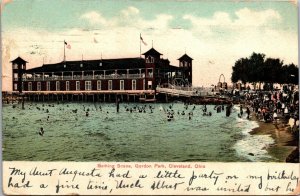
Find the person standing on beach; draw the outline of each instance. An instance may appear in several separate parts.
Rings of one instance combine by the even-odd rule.
[[[250,115],[250,110],[248,106],[247,105],[246,111],[247,115],[247,119],[249,119]]]
[[[240,116],[244,115],[243,114],[242,103],[240,106]]]
[[[278,99],[277,104],[277,113],[280,113],[281,111],[281,103]]]

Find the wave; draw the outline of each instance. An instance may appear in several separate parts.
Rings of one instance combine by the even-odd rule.
[[[273,157],[269,155],[267,150],[269,146],[273,144],[275,142],[273,138],[269,135],[251,135],[250,132],[255,128],[259,127],[259,126],[258,122],[249,120],[247,119],[237,117],[236,119],[238,128],[241,128],[241,133],[244,137],[243,136],[241,140],[238,140],[234,147],[238,156],[244,157],[250,161],[269,161],[274,159]]]

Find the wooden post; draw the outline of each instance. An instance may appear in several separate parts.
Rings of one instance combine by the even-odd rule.
[[[24,95],[22,95],[22,109],[24,110],[25,109],[24,106]]]

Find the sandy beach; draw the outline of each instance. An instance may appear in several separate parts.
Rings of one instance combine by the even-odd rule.
[[[288,158],[290,163],[291,162],[299,162],[299,147],[298,149],[299,142],[298,138],[291,133],[289,125],[286,124],[283,120],[284,119],[279,119],[276,124],[271,122],[272,123],[266,123],[258,120],[254,114],[251,119],[257,121],[259,125],[259,127],[255,128],[251,132],[251,134],[256,135],[254,134],[260,135],[258,134],[265,135],[271,135],[271,137],[275,140],[274,144],[271,145],[267,147],[267,152],[268,150],[269,154],[277,158],[279,162],[286,162],[287,157]]]

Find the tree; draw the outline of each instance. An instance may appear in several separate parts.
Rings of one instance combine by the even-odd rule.
[[[242,58],[237,61],[236,62],[232,69],[233,69],[232,76],[231,78],[232,82],[238,82],[240,79],[244,84],[249,80],[248,76],[247,71],[249,68],[249,59],[247,58]]]
[[[271,89],[273,89],[273,84],[276,83],[280,83],[280,75],[282,74],[282,70],[283,62],[279,59],[267,58],[265,62],[264,61],[263,70],[262,68],[264,77],[263,81],[269,85],[266,86],[270,86]]]
[[[299,68],[295,65],[292,63],[293,64],[285,65],[284,64],[283,69],[282,74],[284,78],[282,78],[280,79],[284,82],[282,83],[289,84],[298,84],[299,72]]]
[[[278,58],[269,58],[265,59],[265,54],[259,53],[254,53],[248,58],[241,58],[237,60],[232,68],[232,74],[231,78],[232,82],[242,81],[244,84],[248,82],[253,83],[255,87],[257,82],[259,85],[259,89],[261,89],[261,83],[264,83],[271,88],[273,88],[273,83],[288,84],[298,84],[298,79],[299,75],[298,71],[299,69],[296,65],[292,64],[288,65],[283,65],[283,61]]]
[[[265,54],[261,53],[254,53],[254,51],[250,57],[250,70],[248,70],[250,79],[249,82],[253,83],[256,89],[256,84],[258,81],[259,85],[259,90],[261,86],[261,82],[265,81],[264,80],[263,77],[264,79],[265,72],[263,72],[264,63],[265,59]]]

